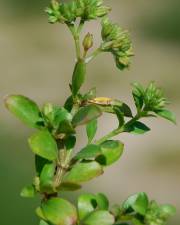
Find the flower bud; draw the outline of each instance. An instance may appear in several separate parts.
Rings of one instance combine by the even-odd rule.
[[[93,45],[93,35],[89,33],[87,33],[83,41],[83,46],[85,51],[88,51]]]
[[[96,16],[98,17],[102,17],[108,14],[111,10],[111,8],[109,7],[103,6],[105,7],[101,7],[97,9]]]

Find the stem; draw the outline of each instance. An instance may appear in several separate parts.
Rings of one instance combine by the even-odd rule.
[[[103,137],[94,143],[97,144],[98,144],[98,145],[111,138],[115,136],[119,135],[119,134],[127,131],[128,127],[136,121],[140,119],[141,117],[140,113],[139,115],[138,113],[135,117],[130,120],[125,124],[123,126],[116,129],[115,129]]]
[[[67,24],[69,29],[71,32],[75,43],[76,53],[77,60],[81,59],[81,55],[80,40],[80,33],[83,27],[84,23],[83,19],[82,21],[81,19],[79,26],[77,27],[76,28],[75,24]]]
[[[57,187],[59,187],[62,181],[62,179],[65,173],[69,166],[69,161],[70,163],[71,156],[73,149],[70,150],[62,149],[60,150],[59,151],[59,157],[58,162],[59,162],[57,167],[57,171],[54,179],[54,185],[55,191]]]
[[[71,24],[69,25],[68,26],[68,27],[71,32],[75,43],[76,53],[77,60],[81,58],[81,54],[80,43],[79,33],[76,27],[74,27],[76,26]]]
[[[121,133],[124,132],[124,127],[119,128],[115,129],[106,135],[102,137],[102,138],[95,142],[95,144],[99,145],[100,144],[109,139],[115,136],[116,136]]]
[[[88,63],[91,61],[98,55],[102,52],[101,47],[97,48],[88,58],[86,58],[85,62]]]

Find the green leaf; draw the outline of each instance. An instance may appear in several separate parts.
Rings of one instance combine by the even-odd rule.
[[[81,189],[81,185],[75,183],[69,182],[62,182],[62,183],[58,189],[60,191],[75,191]]]
[[[30,99],[24,96],[20,95],[11,95],[6,97],[5,102],[6,106],[11,113],[12,113],[19,119],[23,122],[30,127],[36,128],[40,128],[43,124],[43,122],[40,111],[36,103]]]
[[[69,150],[73,149],[76,143],[76,137],[72,135],[71,135],[67,137],[66,137],[64,141],[64,143],[66,147],[67,150]]]
[[[35,166],[37,175],[40,176],[41,173],[43,168],[45,165],[46,164],[50,163],[50,161],[46,159],[41,157],[42,156],[36,155],[35,156]]]
[[[47,164],[44,166],[40,176],[40,188],[42,192],[50,193],[54,192],[53,187],[53,180],[55,172],[55,167],[54,163],[49,163],[51,164]]]
[[[112,105],[114,107],[115,107],[124,114],[124,116],[128,117],[132,117],[132,112],[129,106],[125,103],[118,100],[113,100]]]
[[[122,208],[129,212],[130,211],[132,210],[144,216],[146,214],[148,207],[149,201],[147,195],[145,194],[147,193],[142,192],[138,193],[129,197],[123,204]]]
[[[36,193],[35,189],[33,185],[29,185],[29,186],[24,187],[21,192],[20,195],[21,197],[28,198],[33,198],[34,197]]]
[[[85,159],[93,159],[97,157],[97,156],[101,154],[101,148],[97,145],[93,144],[89,144],[91,145],[88,145],[79,152],[77,154],[75,157],[76,160]]]
[[[164,118],[174,123],[175,125],[176,123],[176,117],[174,113],[168,110],[164,109],[163,110],[157,111],[156,112],[157,116],[158,114],[159,116]]]
[[[40,225],[50,225],[48,223],[43,220],[41,220],[39,224]]]
[[[91,194],[83,194],[79,196],[78,201],[78,212],[80,220],[83,220],[87,215],[95,210],[97,206],[97,204],[96,200],[95,195]]]
[[[88,101],[86,100],[91,100],[95,98],[96,98],[96,88],[95,87],[91,89],[83,96],[83,100]]]
[[[55,225],[75,225],[77,222],[77,214],[76,209],[71,203],[64,199],[60,198],[52,198],[47,201],[42,203],[42,210],[44,215],[47,219],[50,222]]]
[[[65,120],[63,121],[59,124],[58,133],[73,134],[75,133],[75,129],[74,128],[70,121]]]
[[[38,155],[44,158],[49,160],[53,160],[57,159],[57,154],[58,150],[56,142],[52,136],[49,132],[49,131],[44,129],[36,133],[28,139],[29,144],[33,152]]]
[[[101,164],[107,166],[112,164],[118,160],[121,156],[123,152],[124,146],[124,144],[119,141],[109,140],[104,142],[100,145],[101,149],[101,155],[96,158],[96,162],[97,161]]]
[[[149,127],[148,127],[144,124],[141,122],[137,121],[135,122],[129,126],[127,127],[127,131],[133,134],[143,134],[151,130],[150,129]]]
[[[119,216],[121,212],[121,208],[120,205],[116,204],[115,204],[111,207],[110,212],[116,217],[118,217]],[[117,225],[118,225],[118,224],[117,223]]]
[[[138,112],[141,108],[142,109],[144,102],[144,96],[145,92],[144,89],[141,84],[140,84],[136,82],[132,84],[133,86],[133,90],[132,92],[134,100],[136,107],[138,110]]]
[[[78,61],[76,65],[73,73],[72,82],[72,92],[75,97],[78,94],[79,90],[83,84],[85,80],[86,68],[86,62],[85,64],[84,60],[79,60],[81,61]]]
[[[93,161],[91,162],[83,162],[75,164],[71,170],[66,174],[63,181],[66,182],[81,183],[86,182],[102,174],[103,172],[103,170],[101,166],[97,162]]]
[[[92,212],[87,218],[86,217],[83,223],[85,225],[113,225],[114,223],[114,219],[113,215],[112,215],[107,211],[103,210],[99,210],[99,211]]]
[[[102,193],[98,193],[96,196],[96,200],[98,205],[98,208],[102,210],[108,210],[109,208],[109,202],[107,197]]]
[[[119,127],[122,127],[124,125],[125,121],[123,112],[120,110],[119,111],[119,107],[115,106],[114,105],[113,109],[116,115],[119,122]]]
[[[73,107],[73,96],[72,95],[68,97],[65,102],[64,107],[67,111],[71,112],[71,111]]]
[[[143,225],[145,224],[138,219],[137,218],[133,218],[132,221],[133,225]]]
[[[172,216],[176,213],[176,208],[174,206],[167,204],[163,204],[165,205],[161,205],[160,208],[160,217],[164,219],[167,219]]]
[[[92,120],[90,123],[87,124],[86,129],[88,139],[88,143],[90,144],[95,136],[95,135],[97,131],[97,119]]]
[[[81,125],[86,124],[99,117],[103,114],[102,113],[99,107],[95,105],[89,105],[81,108],[80,109],[75,115],[72,121],[72,123],[75,127]]]
[[[46,219],[44,215],[41,207],[37,207],[35,211],[37,216],[42,219],[45,220],[46,220]]]
[[[72,116],[71,115],[65,108],[54,105],[50,103],[46,103],[43,108],[43,113],[45,117],[48,122],[52,127],[57,129],[59,127],[60,123],[66,120],[66,121],[70,121],[72,120]]]
[[[100,193],[96,194],[98,195],[91,194],[87,193],[89,194],[83,194],[79,196],[78,201],[78,211],[80,220],[82,220],[88,216],[89,214],[95,210],[108,210],[109,204],[109,202],[107,198],[104,194]]]

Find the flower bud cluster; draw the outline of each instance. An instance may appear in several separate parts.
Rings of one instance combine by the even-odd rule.
[[[104,18],[102,21],[102,33],[101,31],[103,41],[102,48],[103,51],[111,52],[113,55],[114,56],[117,67],[122,70],[130,66],[130,59],[133,54],[132,47],[132,43],[130,39],[128,31],[124,30],[116,24],[111,23],[108,18]]]
[[[102,17],[106,15],[110,11],[109,7],[103,5],[103,0],[73,0],[69,2],[65,3],[57,2],[56,0],[52,0],[50,7],[47,8],[46,11],[49,17],[49,22],[52,23],[60,22],[61,23],[73,23],[77,18],[81,18],[81,20],[86,21],[96,19],[99,17]]]
[[[155,82],[151,82],[145,91],[144,99],[145,107],[150,111],[157,111],[165,108],[167,103],[167,101],[165,97],[164,96],[162,89],[158,88],[154,83]]]
[[[135,83],[133,84],[134,88],[133,91],[133,95],[136,101],[136,105],[140,108],[144,107],[143,111],[150,112],[156,112],[165,108],[168,102],[167,102],[166,98],[165,98],[162,90],[156,86],[154,82],[151,82],[145,90],[139,83]]]

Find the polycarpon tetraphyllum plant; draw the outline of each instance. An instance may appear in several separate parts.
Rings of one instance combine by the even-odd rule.
[[[154,117],[162,117],[174,123],[176,122],[174,114],[166,108],[168,102],[164,96],[162,91],[152,81],[146,89],[138,83],[134,83],[132,87],[132,93],[137,111],[134,115],[128,105],[120,100],[104,97],[97,97],[95,87],[85,93],[79,92],[85,80],[86,72],[86,66],[98,55],[103,52],[108,52],[112,54],[116,65],[119,70],[123,70],[129,68],[131,56],[133,56],[132,45],[128,31],[122,29],[119,25],[112,23],[108,17],[110,10],[109,6],[105,6],[103,0],[72,0],[67,3],[63,3],[53,0],[46,10],[50,24],[59,23],[66,25],[69,29],[75,42],[76,56],[76,63],[70,85],[71,94],[65,102],[64,106],[55,105],[51,103],[47,103],[40,109],[36,103],[25,96],[19,95],[11,95],[5,98],[5,103],[9,111],[28,126],[38,130],[28,140],[29,145],[35,156],[35,163],[36,173],[31,185],[24,187],[21,193],[21,197],[33,197],[40,194],[42,200],[39,206],[36,210],[36,214],[40,217],[40,225],[127,225],[131,224],[138,225],[165,225],[167,221],[175,212],[175,208],[168,204],[161,205],[154,201],[150,201],[146,193],[142,192],[133,195],[120,204],[109,206],[108,198],[103,193],[93,194],[83,194],[79,196],[76,207],[67,200],[57,196],[63,191],[74,191],[80,189],[82,184],[101,175],[106,168],[119,160],[123,152],[124,144],[119,140],[112,139],[121,133],[143,134],[151,130],[150,128],[140,121],[143,118]],[[87,32],[81,45],[80,38],[81,32],[86,22],[92,20],[100,20],[102,28],[101,33],[102,41],[97,49],[89,53],[89,51],[93,46],[93,35]],[[98,125],[98,118],[105,113],[108,113],[117,118],[117,127],[112,131],[98,140],[94,140]],[[76,142],[76,128],[82,125],[86,126],[87,138],[87,145],[82,148],[77,154],[73,153]]]

